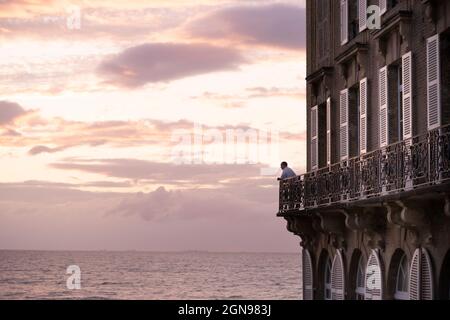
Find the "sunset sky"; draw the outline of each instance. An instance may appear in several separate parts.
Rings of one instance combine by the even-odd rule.
[[[278,204],[277,173],[265,176],[260,169],[279,166],[279,161],[286,160],[297,173],[304,171],[306,151],[305,75],[306,69],[304,0],[141,0],[54,1],[50,0],[0,0],[0,249],[115,250],[148,250],[161,251],[184,250],[294,252],[299,250],[299,239],[287,232],[285,220],[275,217]],[[256,162],[232,156],[218,144],[211,137],[226,136],[227,130],[264,133],[277,131],[280,138],[276,157],[259,157]],[[202,142],[192,138],[192,145],[183,140],[196,134],[200,126],[206,136]],[[183,161],[175,161],[174,150],[183,150]],[[198,151],[209,160],[198,162]]]

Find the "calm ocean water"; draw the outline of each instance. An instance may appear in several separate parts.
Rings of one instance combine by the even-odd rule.
[[[0,251],[0,299],[214,299],[301,299],[300,280],[300,254],[251,253],[204,253],[200,252],[172,253],[128,252],[61,252],[39,251]],[[81,290],[67,290],[66,281],[70,275],[66,274],[66,268],[70,265],[78,265],[81,270]]]

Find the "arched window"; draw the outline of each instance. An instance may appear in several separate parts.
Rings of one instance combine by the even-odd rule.
[[[337,249],[333,262],[331,270],[331,300],[345,300],[345,276],[343,258],[341,251]]]
[[[361,255],[358,262],[356,279],[355,294],[356,300],[364,300],[365,288],[365,269],[366,265],[364,259],[365,258]]]
[[[382,270],[383,270],[380,258],[377,250],[372,250],[372,252],[368,259],[365,275],[365,300],[383,300],[383,274]]]
[[[324,273],[324,299],[327,300],[331,300],[331,269],[332,267],[330,258],[328,256],[326,263]]]
[[[403,255],[398,266],[396,277],[396,281],[395,292],[394,296],[396,300],[408,300],[409,298],[408,281],[409,283],[409,267],[406,255],[404,253]]]

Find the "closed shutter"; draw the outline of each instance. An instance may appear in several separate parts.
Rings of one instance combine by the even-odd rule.
[[[302,249],[302,268],[303,290],[303,300],[313,300],[313,273],[312,260],[309,251],[305,249]]]
[[[380,13],[383,14],[387,11],[387,0],[379,0]]]
[[[312,170],[314,170],[318,169],[318,106],[316,106],[311,109],[311,150],[310,148],[311,156],[311,164]]]
[[[327,164],[328,166],[331,165],[331,98],[329,98],[327,99],[326,108],[327,128],[326,127],[327,133],[326,131],[327,147]]]
[[[411,300],[434,300],[434,282],[432,265],[430,257],[427,250],[423,248],[418,248],[415,252],[411,263],[409,279],[409,292]]]
[[[402,96],[403,104],[403,138],[408,139],[412,138],[413,134],[413,130],[412,126],[413,120],[413,106],[412,101],[413,97],[412,86],[412,52],[409,52],[402,56],[402,68],[403,98]]]
[[[348,1],[346,0],[341,0],[340,7],[340,21],[341,41],[341,45],[343,45],[348,42],[348,30],[349,26],[348,21]]]
[[[340,96],[340,155],[341,161],[348,159],[349,155],[349,139],[348,116],[349,92],[347,88],[346,90],[341,91]]]
[[[440,85],[440,51],[439,34],[427,39],[427,98],[428,120],[428,129],[431,130],[436,128],[441,125],[441,108]]]
[[[359,0],[359,30],[360,32],[364,31],[367,27],[367,0]]]
[[[383,282],[382,265],[380,261],[378,253],[376,250],[372,250],[372,252],[368,259],[365,276],[365,300],[382,300],[383,296]]]
[[[331,296],[332,300],[345,300],[345,276],[343,259],[340,250],[337,251],[332,264],[331,285]]]
[[[368,83],[367,78],[360,81],[360,131],[359,135],[360,143],[360,154],[365,154],[367,151],[367,116],[368,94]]]
[[[389,141],[388,122],[388,76],[387,67],[382,67],[379,72],[379,105],[380,109],[379,122],[379,129],[380,147],[384,147],[388,145]]]

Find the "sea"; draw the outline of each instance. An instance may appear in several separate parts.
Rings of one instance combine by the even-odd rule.
[[[100,299],[129,300],[198,300],[202,299],[223,300],[241,299],[246,300],[257,299],[261,300],[276,299],[297,300],[301,299],[301,267],[300,254],[280,253],[224,253],[202,252],[178,252],[174,253],[133,251],[127,252],[103,251],[18,251],[0,250],[0,300],[9,300],[35,299],[42,300],[54,299],[61,300],[72,299],[95,300]]]

